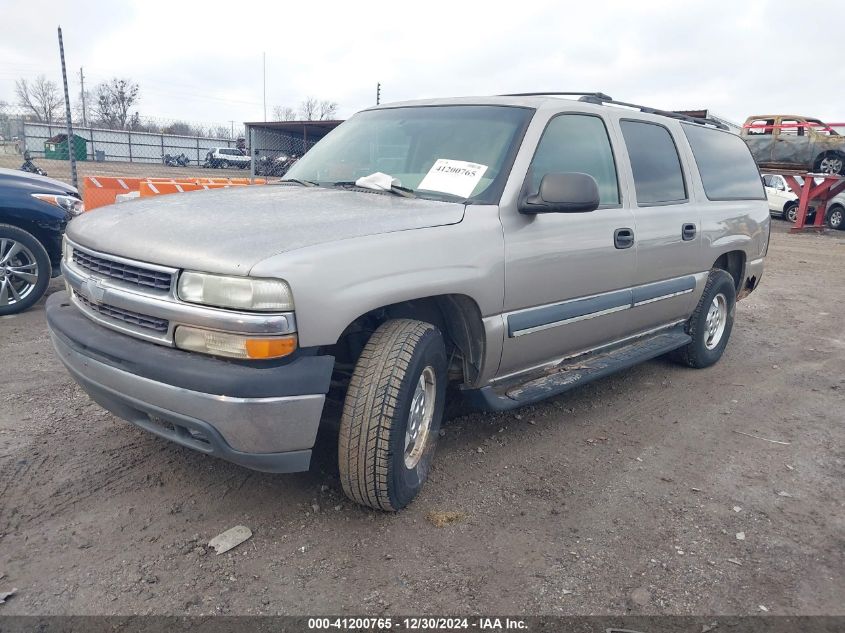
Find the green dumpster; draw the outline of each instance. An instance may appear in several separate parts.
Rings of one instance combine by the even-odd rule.
[[[68,160],[69,156],[67,134],[58,134],[46,140],[44,144],[45,152],[44,156],[48,159]],[[86,160],[88,155],[86,138],[73,134],[73,155],[77,161],[82,161]]]

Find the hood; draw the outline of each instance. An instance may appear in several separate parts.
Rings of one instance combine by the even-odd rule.
[[[51,178],[39,175],[12,169],[0,168],[0,187],[26,190],[33,193],[47,193],[51,194],[79,196],[77,189],[67,183]]]
[[[292,185],[258,185],[245,187],[156,196],[97,209],[75,219],[68,227],[68,237],[79,244],[101,252],[162,265],[225,274],[247,274],[256,263],[283,252],[337,240],[458,223],[463,219],[464,204],[415,199],[385,194]]]

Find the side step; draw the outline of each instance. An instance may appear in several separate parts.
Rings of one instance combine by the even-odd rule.
[[[519,381],[467,391],[465,395],[473,406],[492,411],[503,411],[535,403],[587,383],[662,355],[688,344],[692,339],[681,324],[670,329],[636,339],[620,346],[574,357],[565,360],[557,366],[553,366]]]

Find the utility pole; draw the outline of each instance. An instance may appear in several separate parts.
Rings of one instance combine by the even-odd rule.
[[[83,128],[87,126],[86,98],[84,86],[84,78],[83,69],[84,68],[80,67],[80,76],[81,94],[82,108],[82,112],[83,122],[82,120]]]
[[[230,138],[234,140],[235,139],[234,132],[234,125],[235,121],[234,120],[230,120],[231,126],[231,131]]]
[[[68,150],[71,172],[71,179],[73,187],[78,187],[78,182],[75,153],[75,142],[73,132],[71,112],[66,68],[62,34],[62,30],[60,26],[58,28],[58,39],[65,99],[66,115],[66,123]]]
[[[381,91],[380,85],[380,81],[377,85],[376,105],[380,104],[380,89]]]
[[[263,52],[263,109],[264,117],[263,119],[266,123],[267,119],[266,98],[266,52]]]

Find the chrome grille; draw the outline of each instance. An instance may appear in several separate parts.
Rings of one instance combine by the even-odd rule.
[[[104,276],[131,284],[167,291],[171,290],[172,280],[172,274],[145,268],[112,260],[82,251],[77,248],[73,248],[72,258],[75,264],[87,270]]]
[[[93,302],[78,292],[74,291],[75,298],[87,308],[101,315],[127,323],[143,328],[163,333],[168,331],[169,325],[168,320],[141,314],[106,304],[101,304]]]

